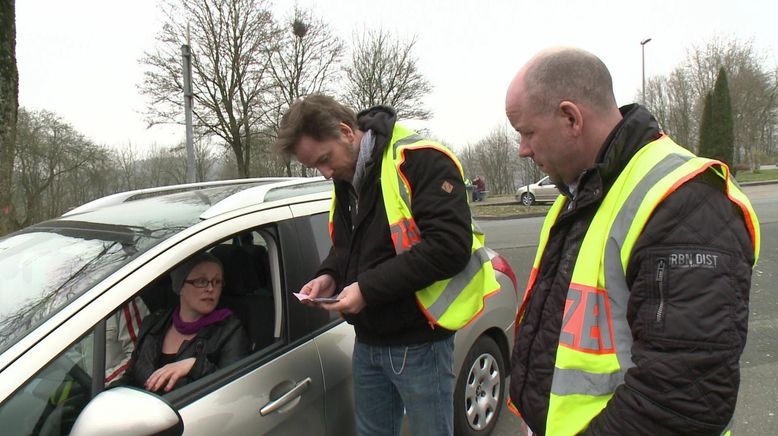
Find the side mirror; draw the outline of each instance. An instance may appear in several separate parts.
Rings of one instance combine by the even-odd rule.
[[[160,397],[142,390],[128,387],[117,387],[100,393],[91,400],[79,415],[72,428],[71,435],[76,436],[93,436],[110,434],[117,436],[163,435],[182,435],[184,428],[182,418],[176,410]]]

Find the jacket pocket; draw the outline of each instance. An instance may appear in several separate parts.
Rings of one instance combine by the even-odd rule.
[[[653,325],[656,330],[660,330],[663,328],[666,308],[666,294],[669,290],[669,275],[667,258],[660,257],[655,260],[654,275],[654,288],[655,306]]]
[[[661,338],[687,343],[702,341],[708,346],[730,342],[736,330],[733,314],[739,304],[736,291],[732,285],[732,255],[724,251],[711,249],[703,246],[684,245],[657,248],[653,250],[645,265],[640,284],[644,286],[642,318],[646,328]],[[640,293],[641,285],[631,291]]]

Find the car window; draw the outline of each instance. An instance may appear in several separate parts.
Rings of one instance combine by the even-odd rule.
[[[225,284],[222,293],[220,305],[229,308],[241,321],[250,341],[252,351],[260,350],[271,345],[281,336],[276,327],[279,315],[276,310],[276,296],[281,291],[274,289],[272,276],[277,268],[271,268],[271,251],[276,249],[276,244],[271,239],[272,232],[262,229],[254,229],[241,234],[213,247],[210,252],[220,259],[224,267]]]
[[[94,334],[90,333],[43,369],[0,406],[0,424],[3,434],[16,435],[64,435],[69,433],[78,415],[91,398],[92,380],[92,372],[91,368]]]
[[[52,222],[41,225],[0,240],[0,275],[2,282],[0,289],[0,352],[88,289],[158,242],[159,238],[137,228],[90,223],[68,222]]]
[[[320,213],[309,216],[309,223],[314,237],[314,241],[319,255],[319,262],[323,261],[328,255],[332,245],[328,229],[329,228],[328,217],[328,213]]]
[[[274,289],[272,276],[279,268],[271,268],[271,251],[276,250],[276,244],[268,240],[272,232],[260,229],[254,229],[232,236],[207,249],[208,252],[218,258],[222,264],[224,283],[217,307],[229,309],[240,321],[249,339],[252,352],[268,347],[274,343],[281,337],[280,326],[282,326],[276,303],[277,295],[281,290]],[[140,292],[139,297],[151,313],[158,313],[171,310],[179,305],[179,296],[173,293],[169,270],[161,275]]]
[[[140,296],[136,296],[118,309],[106,319],[105,336],[105,377],[104,384],[109,385],[122,377],[127,369],[131,355],[135,348],[143,321],[149,313],[148,308]]]

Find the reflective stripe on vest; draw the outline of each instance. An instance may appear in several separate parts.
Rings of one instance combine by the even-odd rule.
[[[483,245],[483,234],[477,226],[472,224],[473,235],[471,249],[471,257],[464,269],[454,277],[436,282],[425,288],[416,292],[418,302],[431,324],[439,325],[450,330],[456,330],[465,326],[481,313],[486,298],[500,288],[487,252]],[[401,168],[405,160],[404,154],[406,150],[429,148],[442,152],[454,162],[459,170],[460,176],[464,179],[462,167],[455,155],[443,145],[423,138],[411,130],[395,124],[391,141],[384,153],[381,171],[381,184],[386,212],[397,254],[403,253],[422,240],[423,236],[416,225],[411,212],[412,198],[413,194]]]
[[[420,307],[431,325],[439,325],[450,330],[456,330],[465,326],[479,315],[483,308],[485,298],[500,289],[487,251],[483,246],[483,234],[473,222],[473,234],[470,259],[464,269],[452,278],[438,281],[416,292],[416,297]],[[411,212],[412,192],[400,168],[405,160],[404,153],[408,149],[431,148],[442,152],[456,164],[463,178],[462,167],[455,155],[443,145],[427,140],[410,130],[395,123],[391,140],[382,157],[381,176],[381,189],[395,251],[398,255],[408,250],[421,241],[423,236],[416,225]],[[330,212],[330,230],[332,238],[334,212],[336,203],[333,189],[333,199]]]
[[[741,208],[754,245],[755,259],[758,258],[760,239],[758,222],[749,201],[729,177],[728,169],[722,162],[696,157],[664,136],[642,148],[629,162],[607,194],[590,224],[577,257],[568,291],[557,350],[545,432],[555,435],[579,434],[606,405],[618,385],[623,383],[625,372],[634,365],[631,359],[632,336],[626,318],[629,295],[625,274],[634,245],[657,206],[681,185],[707,169],[724,178],[728,197]],[[549,212],[544,223],[527,293],[532,291],[551,228],[561,212],[566,200],[560,197]]]

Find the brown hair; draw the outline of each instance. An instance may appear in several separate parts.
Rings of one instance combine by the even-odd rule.
[[[354,112],[331,97],[321,94],[314,94],[299,99],[292,104],[283,116],[281,120],[275,147],[278,152],[286,156],[292,155],[301,137],[305,135],[319,141],[338,138],[340,134],[340,123],[343,123],[356,130],[357,121]]]

